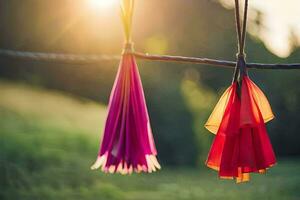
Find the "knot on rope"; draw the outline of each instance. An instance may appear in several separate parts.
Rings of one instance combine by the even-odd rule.
[[[236,55],[237,59],[245,59],[246,58],[246,54],[244,52],[242,53],[237,53]]]
[[[245,57],[246,59],[246,54],[244,53],[242,54],[238,53],[237,56],[237,67],[239,71],[239,75],[240,77],[244,75],[247,75],[248,72]]]
[[[240,82],[241,82],[242,77],[248,75],[248,71],[246,62],[245,57],[246,59],[246,54],[244,53],[238,53],[237,56],[237,58],[235,70],[233,78],[233,82],[237,81]]]
[[[132,42],[126,42],[124,45],[122,55],[127,54],[133,54],[134,52],[134,43]]]

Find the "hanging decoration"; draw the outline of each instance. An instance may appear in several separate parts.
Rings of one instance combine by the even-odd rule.
[[[149,173],[161,168],[156,157],[157,153],[154,142],[147,109],[142,85],[135,57],[133,54],[133,45],[131,39],[131,35],[132,19],[134,7],[134,0],[122,0],[121,9],[121,15],[123,22],[125,33],[125,44],[121,60],[109,101],[108,114],[101,146],[97,159],[91,169],[100,169],[105,172],[127,174],[134,172],[149,172]]]
[[[239,14],[239,1],[235,0],[236,10],[236,17],[238,41],[239,52],[237,56],[237,63],[232,84],[225,92],[222,96],[205,125],[207,129],[216,135],[211,147],[206,163],[207,166],[218,171],[219,171],[219,178],[230,179],[236,178],[237,183],[248,181],[252,172],[265,173],[267,169],[271,167],[277,162],[266,130],[265,123],[275,118],[268,101],[264,94],[249,78],[245,58],[244,49],[246,28],[248,1],[245,0],[245,4],[243,25],[243,29],[241,29]]]

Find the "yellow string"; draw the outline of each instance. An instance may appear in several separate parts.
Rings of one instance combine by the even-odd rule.
[[[131,36],[132,20],[134,9],[134,0],[121,0],[121,16],[123,23],[125,34],[125,42],[127,43],[131,43]]]

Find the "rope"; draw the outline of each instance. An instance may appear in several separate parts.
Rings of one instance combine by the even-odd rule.
[[[239,1],[240,0],[235,0],[235,13],[236,25],[236,29],[238,41],[238,46],[239,56],[243,56],[244,54],[244,50],[246,35],[247,20],[248,10],[248,0],[245,0],[244,11],[244,15],[242,23],[240,19]],[[242,29],[241,26],[241,22],[242,24]]]
[[[242,45],[241,47],[244,52],[245,45],[247,25],[248,8],[248,0],[245,0],[244,16],[243,21],[243,22],[242,39],[241,37],[242,41]]]
[[[240,0],[235,0],[235,10],[236,28],[238,44],[238,48],[237,61],[234,73],[232,82],[238,81],[239,85],[241,84],[241,77],[242,79],[243,75],[247,75],[247,65],[245,59],[245,53],[244,48],[245,44],[246,32],[247,23],[248,5],[248,0],[245,0],[244,10],[243,12],[244,14],[243,21],[241,22],[240,17],[240,13],[239,6],[240,8],[239,1]],[[241,29],[241,24],[242,22],[242,27]]]
[[[237,38],[238,46],[237,44],[238,48],[238,51],[241,52],[241,48],[242,44],[241,43],[242,39],[241,32],[240,17],[239,4],[238,0],[235,0],[235,14],[236,26]]]
[[[120,57],[119,55],[87,55],[65,54],[50,53],[32,52],[16,51],[12,50],[0,49],[0,57],[6,57],[16,59],[34,61],[38,61],[58,63],[79,64],[93,64],[105,61],[119,61]],[[217,67],[230,68],[235,68],[237,62],[222,60],[205,58],[191,57],[178,56],[164,55],[154,55],[137,52],[132,52],[132,54],[136,56],[136,58],[143,60],[170,62],[183,63],[202,64],[209,65]],[[252,63],[246,63],[247,67],[253,69],[281,69],[285,70],[298,69],[300,70],[300,63],[284,64],[274,64]]]
[[[154,55],[135,52],[134,55],[138,58],[144,60],[161,61],[166,62],[187,63],[198,64],[211,65],[216,67],[231,68],[235,68],[237,62],[224,60],[206,58],[190,57],[177,56],[165,55]],[[247,63],[247,68],[254,69],[277,69],[286,70],[299,69],[300,71],[300,63],[283,64],[279,63],[273,64],[253,63]]]
[[[35,61],[54,62],[59,63],[83,64],[94,63],[102,61],[106,61],[119,60],[121,56],[111,55],[85,55],[67,54],[47,53],[36,52],[32,52],[16,51],[12,50],[0,49],[0,56],[5,57],[7,57],[15,59],[30,60]]]

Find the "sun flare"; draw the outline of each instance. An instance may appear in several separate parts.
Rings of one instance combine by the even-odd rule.
[[[115,0],[89,0],[89,3],[91,7],[96,8],[102,8],[102,9],[111,7],[116,4],[117,1]]]

